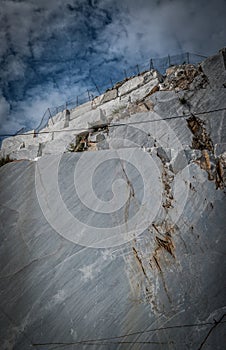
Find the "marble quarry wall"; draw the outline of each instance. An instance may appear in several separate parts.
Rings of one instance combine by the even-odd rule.
[[[115,87],[93,101],[56,115],[47,127],[34,136],[34,131],[4,139],[1,150],[1,158],[8,156],[13,160],[0,168],[0,223],[1,227],[0,264],[0,350],[52,349],[137,350],[161,349],[222,350],[226,341],[225,255],[226,251],[225,239],[226,129],[226,72],[225,49],[205,60],[200,66],[186,65],[170,67],[164,77],[154,70],[119,83]]]

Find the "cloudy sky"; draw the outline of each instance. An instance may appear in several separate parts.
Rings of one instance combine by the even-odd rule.
[[[178,54],[186,51],[207,55],[213,54],[226,45],[226,28],[225,24],[226,6],[226,0],[93,0],[0,0],[0,104],[0,115],[1,133],[12,133],[24,126],[32,128],[36,127],[47,107],[58,106],[84,92],[88,89],[95,89],[95,83],[102,92],[110,83],[110,77],[115,81],[121,77],[124,68],[138,63],[142,65],[148,62],[149,58]]]

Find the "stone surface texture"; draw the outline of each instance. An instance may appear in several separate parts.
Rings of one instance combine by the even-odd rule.
[[[72,110],[65,126],[66,113],[58,113],[35,138],[33,132],[4,139],[1,150],[1,157],[9,156],[15,160],[0,167],[0,224],[1,228],[0,263],[0,349],[8,350],[51,349],[137,350],[156,349],[223,350],[226,342],[225,256],[226,252],[225,235],[226,127],[225,50],[207,59],[198,67],[187,65],[169,68],[164,78],[157,71],[150,71],[120,83],[100,97]]]

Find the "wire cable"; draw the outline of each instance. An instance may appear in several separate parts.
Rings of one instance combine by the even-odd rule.
[[[226,107],[222,107],[224,108],[215,109],[207,111],[197,112],[191,112],[188,114],[180,115],[172,117],[167,117],[159,119],[153,119],[141,121],[137,121],[125,123],[121,123],[107,124],[109,123],[104,124],[100,124],[99,128],[100,127],[104,125],[105,125],[109,128],[117,127],[122,126],[134,125],[150,123],[155,122],[159,122],[168,120],[181,119],[186,118],[192,115],[196,116],[214,113],[214,112],[218,112],[225,111]],[[98,125],[94,125],[89,128],[81,128],[63,129],[57,130],[41,131],[36,133],[36,135],[53,133],[68,132],[87,131],[91,131],[93,127],[94,128],[98,128]],[[25,136],[34,135],[34,132],[29,132],[25,133],[22,133],[16,136]],[[0,134],[0,137],[8,137],[15,136],[15,133],[13,134]]]
[[[213,326],[217,325],[215,320],[212,322],[197,323],[191,324],[186,324],[169,326],[157,328],[153,328],[148,330],[143,331],[139,331],[125,334],[120,336],[104,338],[95,339],[83,340],[75,342],[64,342],[38,343],[34,343],[31,345],[36,346],[48,346],[53,345],[66,346],[80,344],[89,344],[87,343],[99,344],[102,342],[117,340],[125,338],[125,337],[137,335],[153,332],[176,329],[187,328],[201,327],[208,326]],[[222,323],[226,323],[223,319],[224,318],[226,314],[223,314],[220,319],[217,323],[217,324]],[[137,343],[135,342],[137,341],[133,342],[120,341],[120,343]],[[148,341],[146,342],[141,342],[144,343],[158,343],[156,342]],[[119,341],[114,341],[115,344],[119,343]]]

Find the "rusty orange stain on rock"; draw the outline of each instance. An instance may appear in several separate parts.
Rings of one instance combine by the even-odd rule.
[[[134,254],[135,257],[145,277],[148,279],[147,275],[145,270],[141,259],[138,254],[137,250],[133,247],[132,247]]]

